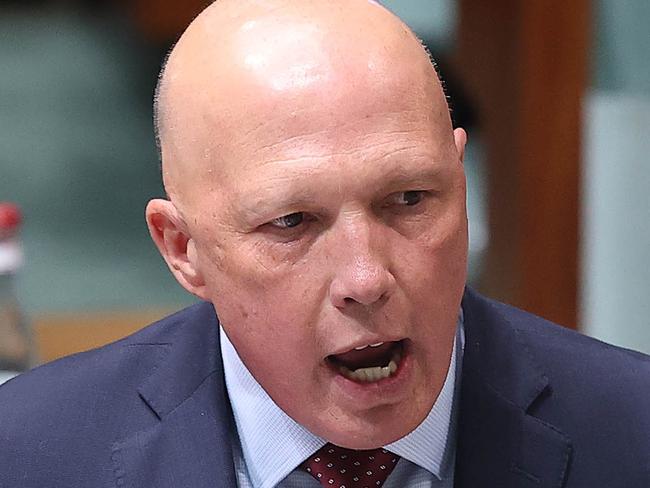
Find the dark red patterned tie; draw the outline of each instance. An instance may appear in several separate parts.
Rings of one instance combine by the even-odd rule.
[[[325,487],[346,488],[374,488],[381,487],[396,465],[399,457],[384,449],[364,450],[353,450],[339,447],[328,443],[300,465]]]

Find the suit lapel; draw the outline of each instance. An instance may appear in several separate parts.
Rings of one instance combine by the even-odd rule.
[[[166,416],[154,427],[136,434],[114,446],[113,457],[116,480],[122,480],[123,486],[143,488],[231,488],[236,486],[232,457],[229,421],[223,418],[216,418],[207,406],[213,400],[217,379],[213,374],[199,388],[194,394]]]
[[[547,378],[535,363],[509,319],[487,301],[468,289],[463,300],[465,332],[465,348],[463,360],[459,414],[456,472],[456,486],[460,488],[500,487],[525,488],[558,488],[563,486],[571,450],[570,441],[563,433],[530,414],[535,402],[542,401],[549,386]]]
[[[112,462],[116,485],[132,488],[230,488],[236,486],[231,445],[234,425],[225,387],[219,344],[218,324],[213,307],[204,303],[191,318],[178,323],[172,341],[161,346],[162,355],[155,370],[140,387],[138,392],[146,408],[150,408],[159,420],[154,425],[133,434],[113,446]]]

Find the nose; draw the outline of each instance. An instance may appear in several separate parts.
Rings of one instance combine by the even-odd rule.
[[[353,307],[358,304],[368,307],[382,302],[392,294],[396,284],[395,279],[388,265],[387,259],[383,251],[387,240],[371,236],[369,225],[363,225],[361,229],[357,228],[354,232],[348,232],[347,238],[340,239],[335,247],[336,253],[333,257],[338,265],[330,286],[330,300],[335,307],[342,309]]]

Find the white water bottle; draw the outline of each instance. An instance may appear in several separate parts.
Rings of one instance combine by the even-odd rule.
[[[23,263],[23,254],[18,235],[21,222],[21,216],[20,211],[16,205],[0,201],[0,383],[12,376],[28,369],[32,364],[32,343],[29,324],[20,306],[16,293],[16,276]]]

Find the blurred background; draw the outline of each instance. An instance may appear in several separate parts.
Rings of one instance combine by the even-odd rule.
[[[383,0],[384,4],[403,18],[427,44],[436,59],[450,95],[455,124],[467,128],[470,142],[467,159],[471,242],[470,283],[487,294],[618,345],[650,352],[650,163],[650,37],[647,30],[650,8],[648,0],[490,0]],[[147,200],[163,195],[152,129],[152,94],[162,58],[190,20],[210,2],[194,0],[0,0],[0,201],[16,202],[24,213],[20,237],[26,259],[15,280],[15,294],[32,330],[37,361],[41,362],[114,340],[194,300],[174,282],[149,238],[143,216]]]

